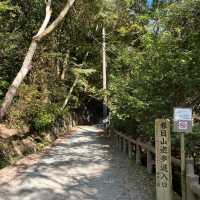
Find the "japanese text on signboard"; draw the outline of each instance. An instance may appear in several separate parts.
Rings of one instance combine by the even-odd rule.
[[[171,199],[172,175],[171,177],[171,149],[170,130],[170,121],[166,119],[157,119],[156,122],[156,139],[155,137],[156,143],[156,181],[157,199],[161,199],[165,200],[166,199],[162,197],[168,197],[167,200]]]
[[[160,145],[159,151],[160,156],[159,161],[158,159],[160,169],[159,178],[157,184],[157,186],[165,188],[168,186],[168,174],[169,170],[168,159],[168,145],[167,130],[166,123],[164,122],[162,122],[160,128],[160,141],[159,139]]]

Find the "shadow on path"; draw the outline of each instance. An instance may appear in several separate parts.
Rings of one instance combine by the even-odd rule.
[[[38,163],[26,169],[20,169],[17,176],[11,182],[5,182],[0,184],[0,200],[154,200],[154,189],[155,184],[154,177],[148,176],[146,172],[143,168],[137,166],[124,155],[110,148],[108,141],[100,134],[100,130],[94,127],[80,127],[75,134],[66,139],[63,139],[60,143],[55,146],[48,152],[44,154]]]

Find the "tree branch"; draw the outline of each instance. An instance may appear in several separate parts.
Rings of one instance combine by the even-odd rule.
[[[33,38],[38,41],[39,41],[44,37],[49,34],[57,27],[67,14],[69,10],[73,5],[75,1],[76,0],[68,0],[65,6],[62,11],[61,11],[59,15],[42,33],[38,34]]]
[[[49,1],[45,0],[46,6],[46,15],[42,25],[39,30],[36,36],[33,37],[33,39],[42,34],[45,30],[50,20],[52,12],[51,5],[52,0],[47,0]]]
[[[73,91],[77,84],[79,79],[79,75],[77,75],[75,80],[71,88],[70,89],[70,90],[63,104],[62,109],[63,111],[67,105]]]

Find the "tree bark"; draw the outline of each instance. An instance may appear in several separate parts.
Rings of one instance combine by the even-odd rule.
[[[107,89],[107,67],[106,52],[106,32],[104,27],[103,26],[102,33],[102,37],[103,41],[102,46],[102,70],[103,74],[102,72],[103,76],[103,90],[106,91]],[[103,119],[104,121],[107,117],[108,112],[107,109],[107,95],[105,95],[103,101]]]
[[[73,5],[75,1],[76,0],[68,0],[68,1],[65,6],[63,10],[61,11],[59,15],[52,23],[52,24],[47,27],[45,31],[41,32],[43,33],[39,35],[37,35],[34,37],[36,40],[40,40],[44,37],[49,34],[57,27],[67,14],[70,9]]]
[[[78,74],[71,88],[70,89],[69,93],[68,94],[62,107],[62,110],[64,110],[67,105],[72,93],[78,82],[79,77]]]
[[[24,79],[32,67],[31,62],[33,58],[35,52],[37,48],[38,43],[39,42],[33,39],[31,43],[28,51],[26,55],[22,66],[20,70],[9,88],[6,94],[3,102],[0,109],[0,120],[2,120],[5,115],[8,108],[11,104],[13,99],[16,94],[17,90]],[[51,12],[52,14],[51,7],[51,0],[47,1],[49,2],[46,2],[46,15],[42,25],[41,26],[37,34],[38,35],[42,33],[44,31],[48,24],[51,17]]]
[[[56,67],[57,77],[60,78],[61,71],[60,70],[60,60],[58,58],[56,62]]]
[[[67,65],[68,67],[70,53],[68,49],[64,60],[62,72],[61,76],[61,80],[64,80],[65,79],[65,75],[67,70]]]
[[[31,43],[28,51],[25,57],[23,64],[21,68],[10,87],[9,88],[6,94],[0,109],[0,120],[2,120],[5,116],[7,110],[11,104],[13,99],[16,94],[17,90],[32,67],[31,63],[39,41],[53,31],[64,18],[67,14],[69,10],[72,6],[74,4],[75,0],[68,0],[65,6],[59,15],[52,23],[48,28],[47,26],[50,20],[52,11],[51,10],[51,0],[45,0],[46,4],[46,16],[41,27],[40,28],[36,36],[34,36]]]
[[[28,53],[27,53],[23,64],[22,67],[15,78],[13,82],[9,88],[7,92],[3,102],[0,109],[0,119],[1,121],[4,117],[8,108],[11,104],[13,99],[16,94],[18,88],[27,74],[31,69],[32,68],[31,61],[33,57],[35,51],[37,47],[37,42],[33,40],[29,48]]]

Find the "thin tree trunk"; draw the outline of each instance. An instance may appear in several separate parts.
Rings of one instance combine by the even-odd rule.
[[[60,13],[58,17],[52,22],[52,24],[47,27],[45,31],[43,31],[43,33],[39,35],[36,35],[35,38],[36,40],[40,40],[44,37],[50,33],[57,27],[67,14],[70,9],[73,5],[75,1],[76,0],[68,0],[64,8]]]
[[[25,57],[23,64],[21,68],[10,87],[9,88],[6,94],[0,109],[0,120],[2,120],[3,119],[5,115],[7,110],[11,104],[13,99],[16,94],[17,90],[32,67],[31,63],[35,52],[37,48],[38,43],[42,38],[46,36],[54,30],[64,18],[67,14],[72,5],[74,4],[75,0],[68,0],[65,6],[59,15],[52,23],[48,28],[47,26],[51,17],[51,12],[52,14],[51,7],[51,0],[46,1],[46,16],[43,23],[36,36],[34,36],[31,43],[28,51]]]
[[[102,37],[103,41],[102,46],[102,63],[103,79],[103,89],[104,91],[107,90],[107,67],[106,52],[106,34],[105,29],[103,26],[102,33]],[[107,117],[107,95],[105,95],[103,101],[103,119],[104,121]]]
[[[13,82],[9,88],[7,92],[3,102],[0,109],[0,119],[2,120],[5,115],[7,110],[11,103],[17,91],[17,90],[24,78],[31,69],[32,68],[31,61],[35,51],[37,47],[37,42],[33,40],[29,48],[28,52],[26,56],[22,67],[15,78]]]
[[[67,69],[68,66],[70,53],[68,49],[64,60],[62,73],[61,76],[61,80],[64,80],[65,78],[65,76]]]
[[[67,105],[72,93],[78,82],[79,76],[77,76],[71,88],[70,89],[70,90],[66,98],[62,107],[62,110],[64,110]]]
[[[61,74],[60,69],[60,60],[58,58],[56,62],[56,67],[57,77],[60,78],[60,72]]]
[[[2,120],[5,115],[8,108],[11,104],[13,99],[16,94],[17,90],[24,79],[32,67],[31,62],[33,58],[35,52],[37,48],[38,43],[39,42],[33,39],[31,43],[28,51],[26,55],[22,66],[20,70],[9,88],[6,94],[3,102],[0,109],[0,120]],[[52,14],[51,7],[51,0],[49,0],[46,4],[46,16],[41,27],[40,28],[37,34],[38,35],[42,33],[44,31],[48,24],[51,17],[51,12]]]

